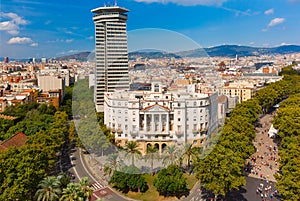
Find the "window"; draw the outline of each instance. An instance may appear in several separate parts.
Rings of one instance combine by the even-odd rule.
[[[181,132],[181,125],[178,125],[177,128],[178,132]]]
[[[181,111],[178,111],[178,115],[182,114],[181,113]]]
[[[159,92],[159,86],[160,85],[156,84],[154,86],[154,92]]]
[[[195,110],[194,108],[193,113],[196,114],[196,109]]]
[[[197,104],[195,100],[193,104],[195,107]]]
[[[180,107],[180,103],[178,103],[178,107]]]
[[[134,116],[136,114],[134,110],[133,113]]]
[[[179,121],[182,119],[178,118],[178,122]]]
[[[137,119],[133,118],[133,122],[137,121],[135,120]]]
[[[125,130],[129,129],[128,128],[128,125],[125,125]]]
[[[125,118],[125,122],[129,121],[128,120],[128,118]]]

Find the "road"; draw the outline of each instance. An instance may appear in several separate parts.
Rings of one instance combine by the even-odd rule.
[[[74,173],[75,177],[75,182],[78,182],[81,178],[86,177],[93,183],[94,183],[94,189],[100,188],[99,189],[96,194],[100,198],[101,198],[106,201],[124,201],[133,200],[128,198],[128,199],[117,193],[112,189],[108,186],[104,184],[104,182],[99,181],[91,172],[83,159],[81,149],[77,148],[75,148],[74,152],[70,155],[70,159],[71,161],[72,167],[70,171]]]

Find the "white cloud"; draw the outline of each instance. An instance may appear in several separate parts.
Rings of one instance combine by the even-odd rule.
[[[272,27],[282,23],[285,21],[285,18],[275,18],[269,22],[268,27]]]
[[[19,33],[20,25],[25,25],[29,23],[28,21],[23,19],[23,18],[19,16],[15,13],[8,13],[0,12],[0,18],[4,18],[7,20],[5,21],[0,22],[0,31],[5,31],[10,34],[13,35],[15,35]]]
[[[54,40],[50,40],[46,42],[49,43],[62,43],[62,42],[66,43],[70,43],[74,41],[74,39],[58,39]]]
[[[70,43],[74,41],[73,39],[66,39],[65,41],[66,43]]]
[[[291,45],[289,43],[283,42],[279,45],[282,46]]]
[[[267,10],[263,13],[266,15],[269,15],[274,14],[274,8],[272,8]]]
[[[25,37],[15,37],[11,38],[8,42],[8,44],[24,44],[31,43],[33,42],[31,38]]]
[[[10,34],[13,35],[17,35],[19,32],[19,27],[17,25],[10,21],[3,21],[5,22],[0,22],[0,31],[5,31]]]
[[[178,5],[187,6],[204,5],[206,6],[209,5],[219,5],[219,6],[223,4],[223,3],[227,1],[228,0],[135,0],[136,2],[153,3],[164,3],[162,4],[173,3]]]
[[[92,40],[95,38],[93,36],[90,36],[85,39]]]
[[[37,47],[38,45],[38,43],[33,43],[29,45],[32,47]]]
[[[63,51],[56,54],[59,55],[63,55],[67,54],[78,53],[79,51],[80,50],[76,50],[72,49],[74,50]]]

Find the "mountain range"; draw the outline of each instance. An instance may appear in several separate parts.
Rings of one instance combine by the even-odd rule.
[[[183,51],[174,53],[170,53],[166,52],[152,50],[152,51],[146,50],[148,51],[143,51],[129,52],[128,56],[130,60],[141,57],[144,58],[150,58],[154,59],[161,58],[170,58],[175,57],[173,58],[190,57],[208,57],[206,56],[214,57],[218,56],[223,57],[230,57],[232,58],[237,56],[241,57],[248,56],[271,55],[281,54],[300,53],[300,46],[294,45],[289,45],[274,47],[266,48],[268,47],[252,47],[248,46],[230,45],[223,45],[219,46],[205,48],[200,48],[188,51]],[[91,54],[90,56],[89,60],[91,58]]]
[[[287,45],[275,47],[255,47],[235,45],[222,45],[220,46],[211,47],[205,48],[200,48],[192,50],[173,53],[169,53],[160,51],[151,50],[143,51],[129,52],[128,56],[130,60],[141,57],[144,58],[150,58],[154,59],[161,58],[167,58],[196,57],[208,57],[206,56],[214,57],[218,56],[223,57],[232,57],[232,58],[237,56],[241,57],[246,56],[272,55],[281,54],[300,53],[300,46],[296,45]],[[93,61],[95,56],[94,52],[85,51],[85,52],[76,53],[76,54],[69,55],[53,58],[53,59],[61,61],[65,61],[67,60],[74,59],[78,61]],[[3,57],[0,57],[0,60],[3,61]],[[25,62],[29,59],[24,59]],[[9,59],[13,61],[15,59]]]

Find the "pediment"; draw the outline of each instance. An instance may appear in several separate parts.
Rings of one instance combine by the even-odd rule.
[[[166,112],[170,110],[168,107],[162,106],[158,104],[154,104],[156,105],[149,106],[145,108],[144,107],[144,111],[155,112],[161,112],[166,111]]]

